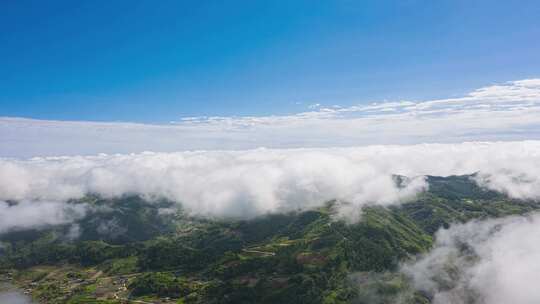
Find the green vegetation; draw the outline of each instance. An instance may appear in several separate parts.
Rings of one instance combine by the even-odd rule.
[[[526,213],[540,208],[536,202],[512,200],[501,194],[479,188],[469,176],[427,177],[431,189],[408,203],[387,208],[374,206],[364,208],[360,221],[350,224],[335,217],[336,201],[316,210],[270,215],[246,221],[192,218],[180,212],[160,217],[158,208],[170,208],[170,202],[148,203],[138,198],[130,197],[109,202],[95,197],[86,198],[85,202],[99,207],[112,206],[106,211],[99,211],[81,221],[82,233],[78,241],[68,241],[60,235],[69,227],[53,227],[46,231],[15,232],[0,237],[5,246],[0,265],[5,269],[16,269],[15,282],[31,289],[35,297],[46,303],[119,303],[127,299],[137,299],[149,302],[159,299],[164,303],[390,303],[398,298],[404,303],[429,303],[429,299],[413,290],[406,279],[395,271],[400,262],[431,248],[434,234],[439,228],[474,219]],[[98,228],[105,221],[115,231],[116,235],[103,235]],[[50,265],[46,268],[33,266]]]

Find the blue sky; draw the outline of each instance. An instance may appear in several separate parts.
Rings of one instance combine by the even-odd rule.
[[[462,95],[477,88],[496,83],[538,77],[540,73],[540,4],[536,1],[412,1],[76,1],[1,1],[0,9],[0,116],[66,120],[121,121],[164,123],[184,117],[205,115],[238,116],[282,115],[305,111],[310,104],[348,106],[382,100],[428,100]]]

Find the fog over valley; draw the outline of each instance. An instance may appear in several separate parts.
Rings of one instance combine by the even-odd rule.
[[[8,207],[4,202],[3,213],[23,214],[32,222],[31,209],[40,215],[47,210],[61,210],[59,203],[93,194],[108,198],[121,197],[127,195],[140,195],[149,199],[166,199],[176,202],[192,214],[231,217],[251,217],[268,213],[308,209],[322,206],[325,202],[335,199],[352,203],[357,210],[368,204],[386,205],[399,203],[426,189],[425,175],[441,176],[475,174],[474,180],[481,186],[507,194],[511,197],[522,199],[537,199],[540,195],[540,141],[519,142],[476,142],[457,144],[428,144],[405,146],[372,146],[353,148],[304,149],[281,150],[263,149],[240,151],[205,151],[195,152],[123,154],[90,156],[32,158],[27,160],[0,159],[0,200],[5,201],[23,201],[20,206]],[[401,187],[394,180],[395,174],[409,178]],[[59,221],[67,220],[61,211],[54,213]],[[48,217],[39,216],[37,220],[48,221]],[[37,208],[23,208],[27,204],[32,204]],[[17,220],[13,223],[23,224]]]

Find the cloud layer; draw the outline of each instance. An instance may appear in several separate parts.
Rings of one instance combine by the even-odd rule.
[[[540,276],[540,214],[536,214],[528,218],[522,217],[514,217],[455,225],[447,230],[438,231],[435,248],[426,256],[412,264],[405,265],[402,271],[412,277],[416,287],[432,295],[434,304],[469,303],[480,303],[501,304],[512,303],[519,304],[540,303],[540,291],[537,286]]]
[[[322,205],[326,200],[341,199],[353,202],[359,205],[369,203],[392,203],[417,192],[425,186],[422,178],[414,179],[405,188],[399,189],[395,187],[391,172],[384,172],[376,165],[364,160],[362,155],[355,156],[356,150],[267,150],[261,149],[239,152],[207,152],[153,153],[84,157],[40,158],[25,161],[9,160],[0,160],[0,200],[54,200],[59,201],[81,197],[89,193],[96,193],[106,197],[116,197],[128,194],[137,194],[152,198],[166,198],[179,202],[194,214],[247,217],[266,213],[309,208]]]
[[[477,181],[485,187],[507,193],[514,198],[535,199],[540,197],[540,141],[471,143],[453,144],[429,144],[405,146],[373,146],[353,148],[306,149],[279,150],[261,149],[241,151],[216,151],[126,154],[87,156],[34,158],[28,160],[0,159],[0,200],[35,201],[64,201],[93,193],[108,197],[136,194],[151,198],[166,198],[177,202],[194,214],[218,216],[249,217],[266,213],[314,208],[331,199],[349,201],[356,210],[367,204],[388,204],[400,202],[425,189],[424,175],[436,175],[443,176],[478,172]],[[413,178],[404,188],[397,188],[392,177],[395,173]]]
[[[37,120],[18,118],[0,118],[0,156],[9,157],[53,156],[62,155],[88,155],[100,153],[127,153],[149,151],[171,152],[186,150],[241,150],[261,147],[274,148],[295,148],[348,146],[382,144],[452,143],[467,141],[483,141],[540,139],[540,79],[527,79],[479,88],[462,97],[415,102],[411,101],[386,102],[348,107],[323,107],[316,105],[308,112],[282,116],[244,117],[198,117],[184,118],[171,124],[157,125],[126,123],[74,122]]]

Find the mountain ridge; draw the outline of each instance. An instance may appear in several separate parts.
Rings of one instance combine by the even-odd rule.
[[[504,194],[482,188],[474,180],[475,174],[448,177],[426,176],[429,188],[409,201],[385,207],[374,205],[364,206],[359,221],[351,223],[338,218],[336,210],[340,202],[331,201],[319,208],[282,214],[270,214],[247,220],[192,217],[181,210],[171,212],[174,203],[166,201],[151,203],[134,196],[108,200],[93,196],[72,203],[87,203],[95,207],[94,212],[75,222],[82,228],[79,237],[71,241],[62,237],[72,223],[33,232],[16,231],[1,235],[0,240],[4,244],[0,265],[5,273],[13,273],[13,282],[28,289],[35,298],[45,303],[120,303],[128,299],[164,303],[395,303],[429,303],[431,295],[414,289],[399,271],[400,264],[430,250],[433,245],[435,232],[456,223],[531,212],[540,208],[538,202],[510,199]],[[101,228],[103,222],[110,223],[108,232]],[[57,274],[43,274],[45,269]]]

